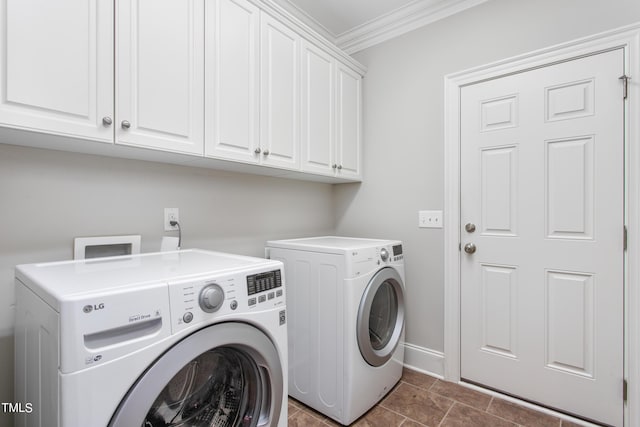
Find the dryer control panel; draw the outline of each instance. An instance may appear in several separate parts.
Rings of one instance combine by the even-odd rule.
[[[403,259],[403,249],[401,244],[397,244],[399,245],[393,245],[392,248],[392,256],[391,261],[397,262]]]

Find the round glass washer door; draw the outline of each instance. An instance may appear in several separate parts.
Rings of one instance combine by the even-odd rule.
[[[208,327],[192,334],[167,351],[143,374],[129,391],[110,422],[109,427],[187,427],[264,426],[275,425],[279,419],[283,396],[283,375],[277,350],[267,336],[252,326],[239,323],[225,323]]]
[[[396,270],[390,267],[385,267],[378,271],[370,281],[362,297],[357,316],[357,339],[360,352],[367,363],[375,367],[385,364],[392,356],[400,341],[404,323],[404,296],[402,280]]]

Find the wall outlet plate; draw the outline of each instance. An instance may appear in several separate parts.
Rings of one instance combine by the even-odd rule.
[[[418,224],[419,228],[443,228],[443,211],[439,210],[432,210],[426,211],[418,211],[418,217],[419,221]]]
[[[164,208],[164,231],[171,231],[178,230],[178,226],[171,226],[169,221],[175,221],[179,222],[179,208]]]

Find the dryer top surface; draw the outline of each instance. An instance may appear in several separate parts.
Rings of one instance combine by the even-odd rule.
[[[271,241],[267,242],[268,247],[288,249],[293,249],[334,253],[343,253],[358,249],[362,249],[393,245],[400,245],[402,242],[395,240],[385,240],[347,237],[329,236],[295,239]]]

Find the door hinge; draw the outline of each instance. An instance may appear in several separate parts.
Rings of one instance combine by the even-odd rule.
[[[628,392],[628,384],[626,379],[624,379],[623,382],[623,401],[627,402]]]
[[[628,87],[629,81],[631,78],[625,74],[625,75],[620,76],[619,79],[620,80],[623,82],[623,99],[627,99],[628,95]]]
[[[626,225],[624,226],[623,227],[623,250],[625,251],[627,250],[628,242],[628,233]]]

